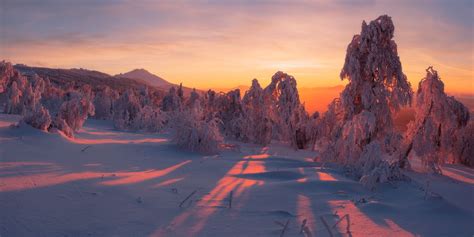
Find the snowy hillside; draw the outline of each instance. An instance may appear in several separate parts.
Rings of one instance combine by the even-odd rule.
[[[453,177],[436,177],[436,183],[426,190],[423,179],[384,185],[372,192],[362,187],[360,183],[347,178],[337,170],[311,161],[316,154],[309,151],[295,151],[277,143],[264,147],[233,142],[220,155],[206,156],[180,151],[169,141],[169,135],[148,135],[115,131],[109,122],[88,120],[82,130],[72,139],[34,129],[26,125],[16,129],[8,125],[19,120],[18,116],[0,114],[0,232],[2,236],[287,236],[330,236],[329,231],[334,236],[471,236],[474,232],[472,203],[474,192],[473,169],[453,167],[448,168]],[[453,199],[448,195],[454,192],[465,194]]]

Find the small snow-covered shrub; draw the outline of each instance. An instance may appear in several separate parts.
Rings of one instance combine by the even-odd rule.
[[[404,177],[400,170],[398,166],[397,160],[390,157],[385,154],[382,150],[382,145],[375,141],[365,146],[360,158],[353,166],[349,166],[352,175],[354,175],[359,180],[361,184],[370,189],[374,189],[377,183],[384,183],[390,181],[400,180],[404,179]]]
[[[51,117],[48,110],[46,109],[41,105],[39,105],[35,110],[29,111],[26,114],[23,118],[23,122],[30,125],[35,128],[45,131],[49,131],[48,130],[52,122]]]
[[[69,126],[65,119],[63,119],[58,116],[54,118],[51,124],[52,131],[54,131],[56,129],[60,131],[65,135],[69,137],[74,137],[74,133],[73,129]]]

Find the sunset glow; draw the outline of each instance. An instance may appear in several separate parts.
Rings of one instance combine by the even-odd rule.
[[[473,26],[472,1],[432,1],[428,2],[363,0],[359,1],[298,1],[294,2],[206,1],[115,1],[85,2],[50,0],[35,3],[7,0],[2,2],[1,13],[2,17],[0,51],[2,58],[17,63],[32,65],[65,68],[80,67],[102,71],[113,75],[137,68],[144,68],[174,83],[182,82],[189,87],[206,88],[232,88],[241,85],[250,85],[251,79],[258,78],[262,84],[268,83],[272,74],[280,69],[296,77],[299,87],[323,87],[345,84],[339,80],[339,73],[343,63],[346,48],[355,33],[360,31],[361,19],[370,20],[381,14],[390,14],[396,26],[395,37],[404,71],[414,88],[425,73],[425,69],[431,64],[439,70],[448,92],[473,94],[474,63],[472,33]]]

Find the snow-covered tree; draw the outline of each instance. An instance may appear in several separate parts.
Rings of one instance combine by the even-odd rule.
[[[168,94],[166,95],[165,96],[162,101],[161,108],[162,110],[167,112],[170,111],[177,111],[181,110],[181,108],[183,100],[180,96],[182,89],[179,89],[178,92],[180,93],[177,93],[175,88],[173,87],[172,86],[169,90]]]
[[[426,77],[421,80],[419,87],[416,93],[415,114],[415,120],[409,124],[406,136],[407,145],[406,150],[402,155],[402,166],[406,162],[407,157],[412,149],[417,155],[421,157],[424,164],[432,169],[436,172],[440,172],[436,165],[446,162],[452,163],[461,161],[459,149],[463,149],[463,142],[458,141],[462,139],[458,131],[465,128],[469,120],[469,111],[464,105],[456,100],[452,97],[447,96],[444,91],[444,85],[439,76],[436,70],[429,66]],[[456,144],[460,144],[461,147],[457,147]]]
[[[458,130],[456,136],[457,140],[454,146],[453,156],[455,157],[455,161],[468,166],[474,167],[474,122],[470,121],[465,128]]]
[[[18,88],[18,85],[16,81],[12,81],[11,85],[7,90],[7,100],[5,105],[4,112],[8,114],[19,114],[23,111],[22,106],[20,99],[22,95],[22,91]]]
[[[69,127],[73,132],[77,132],[83,125],[89,115],[94,115],[94,106],[91,101],[87,96],[77,92],[69,92],[66,99],[61,106],[53,125],[59,125],[58,129],[63,131],[66,135],[71,132],[67,131]],[[67,128],[63,123],[63,120],[67,124]]]
[[[117,92],[109,87],[108,86],[104,86],[101,90],[97,92],[94,98],[95,115],[94,117],[98,119],[108,120],[113,119],[114,107],[114,103],[118,98],[119,97]]]
[[[403,71],[397,51],[397,44],[393,41],[394,27],[391,17],[384,15],[367,24],[363,21],[360,35],[355,35],[348,47],[344,65],[340,75],[341,79],[347,79],[349,82],[338,99],[333,102],[319,123],[319,135],[324,137],[325,142],[321,153],[324,160],[331,160],[342,164],[347,168],[358,178],[365,176],[364,180],[371,179],[382,182],[386,179],[374,173],[365,173],[366,169],[360,170],[368,161],[373,165],[375,159],[378,166],[393,167],[394,160],[385,160],[395,154],[390,154],[398,141],[393,126],[392,115],[402,107],[411,104],[412,92],[409,83]],[[397,173],[393,171],[393,176],[386,174],[390,177],[396,177]]]
[[[261,87],[257,79],[253,79],[252,84],[250,88],[245,94],[242,100],[242,105],[244,113],[244,120],[243,124],[242,131],[243,140],[249,142],[258,144],[265,145],[269,144],[272,138],[272,128],[273,126],[270,111],[273,107],[269,107],[267,102],[269,99],[265,97],[266,93],[264,91]]]
[[[47,132],[52,122],[51,117],[48,110],[46,109],[41,105],[37,105],[37,107],[33,110],[27,111],[25,115],[22,120],[24,122],[27,124],[31,125],[33,127]]]
[[[66,93],[63,89],[58,86],[54,85],[47,77],[45,80],[44,78],[44,90],[41,97],[41,103],[50,113],[51,114],[57,114],[61,105],[63,102]]]
[[[129,128],[128,129],[137,131],[154,132],[158,132],[163,129],[166,123],[167,119],[167,115],[158,108],[155,108],[149,105],[142,107],[136,117],[134,117]]]
[[[200,108],[200,110],[202,106],[200,104],[201,103],[200,96],[194,88],[190,94],[189,98],[186,100],[185,104],[186,108],[190,108],[191,109],[196,108]],[[200,105],[195,105],[196,103],[200,103],[198,104]]]
[[[212,104],[212,109],[208,109],[207,112],[208,114],[215,113],[218,118],[222,121],[222,129],[221,129],[226,136],[237,139],[242,139],[243,137],[242,130],[244,121],[244,117],[241,98],[240,97],[240,90],[236,89],[225,93],[221,93],[217,95],[215,93],[211,93],[208,97],[209,97],[207,104]]]
[[[28,112],[28,111],[32,111],[36,109],[37,105],[39,105],[42,91],[41,90],[41,86],[39,86],[34,89],[33,88],[31,84],[32,83],[27,83],[26,87],[23,92],[21,98],[21,114],[24,114]]]
[[[141,109],[140,102],[133,90],[127,90],[121,95],[119,99],[115,101],[114,105],[114,115],[113,113],[114,126],[119,129],[123,129],[125,130],[129,129],[133,126],[133,122],[138,115]]]
[[[73,130],[68,124],[65,119],[61,118],[60,116],[56,116],[52,121],[51,123],[51,127],[50,131],[54,131],[56,129],[63,133],[65,135],[69,137],[73,137],[74,136],[74,132]]]
[[[277,72],[272,78],[272,82],[278,82],[276,89],[278,97],[276,103],[277,113],[278,121],[277,119],[281,140],[289,141],[291,146],[295,148],[304,149],[308,143],[310,134],[307,134],[307,124],[309,121],[309,116],[305,110],[303,105],[300,103],[296,80],[291,76],[282,72]]]
[[[396,43],[392,39],[394,35],[394,26],[390,17],[383,15],[373,21],[368,25],[363,21],[361,35],[355,35],[348,47],[344,66],[341,72],[341,79],[346,79],[350,81],[341,94],[339,99],[331,106],[325,116],[332,119],[322,118],[328,123],[335,123],[334,125],[328,124],[322,124],[326,133],[330,138],[335,147],[331,149],[335,153],[330,152],[331,158],[344,163],[352,163],[360,157],[366,145],[375,140],[379,139],[384,140],[386,136],[393,132],[392,119],[392,112],[397,111],[401,106],[410,105],[412,94],[410,85],[402,71],[402,67],[398,56]],[[385,141],[380,143],[385,147]],[[337,118],[338,120],[330,121]]]
[[[176,117],[175,134],[173,141],[181,148],[192,151],[208,154],[213,154],[218,152],[219,144],[224,140],[220,132],[219,127],[220,120],[214,117],[206,116],[200,102],[199,96],[191,104],[192,106],[180,111]]]

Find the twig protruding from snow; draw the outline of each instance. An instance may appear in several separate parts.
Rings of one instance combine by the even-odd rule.
[[[187,196],[179,205],[179,207],[182,207],[183,204],[197,192],[197,190],[195,190]]]
[[[85,152],[85,151],[92,146],[89,145],[84,148],[80,150],[82,151],[80,152]]]
[[[300,233],[299,231],[300,234],[303,233],[305,227],[307,222],[307,219],[304,219],[302,222],[301,228],[300,229]]]
[[[290,220],[291,219],[288,219],[285,225],[284,226],[284,227],[281,232],[280,237],[283,237],[285,233],[286,229],[287,230]]]
[[[326,228],[328,232],[330,237],[333,237],[334,236],[328,224],[322,215],[321,217],[320,215],[320,218]]]
[[[351,235],[350,226],[350,218],[349,214],[347,214],[345,215],[338,220],[332,227],[334,229],[338,224],[342,222],[343,219],[346,219],[347,220],[346,231],[347,234]]]
[[[229,196],[229,207],[228,205],[229,209],[232,208],[232,203],[233,195],[233,191],[230,191]]]

